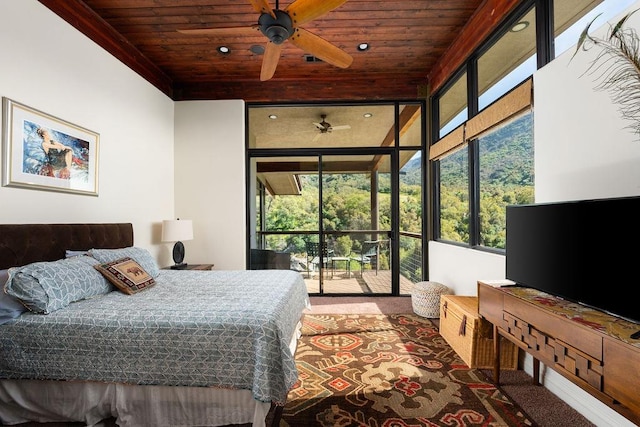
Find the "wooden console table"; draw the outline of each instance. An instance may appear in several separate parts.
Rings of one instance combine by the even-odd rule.
[[[478,281],[478,314],[493,324],[494,337],[500,334],[533,356],[533,382],[539,384],[540,362],[553,369],[634,423],[640,424],[640,394],[637,389],[640,384],[640,340],[631,339],[630,335],[640,329],[640,325],[601,312],[533,289],[515,286],[501,287],[499,282]],[[497,358],[493,363],[494,380],[497,385],[500,380],[500,366]],[[500,355],[500,340],[494,339],[494,354]]]

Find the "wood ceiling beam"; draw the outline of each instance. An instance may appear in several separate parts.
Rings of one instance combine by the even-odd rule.
[[[259,162],[257,165],[257,173],[282,172],[287,172],[305,174],[309,174],[318,173],[318,162],[279,162]],[[331,161],[327,162],[323,162],[322,168],[323,172],[341,173],[360,172],[368,172],[372,171],[372,162],[368,161]]]
[[[475,49],[486,40],[489,35],[495,30],[502,21],[522,0],[485,0],[466,24],[458,36],[436,63],[429,73],[428,78],[430,89],[432,93],[441,87],[451,75],[457,71],[458,69]]]

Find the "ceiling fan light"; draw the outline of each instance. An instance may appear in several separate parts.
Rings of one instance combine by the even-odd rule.
[[[281,44],[289,38],[290,34],[286,28],[278,25],[272,25],[266,29],[265,34],[269,39],[273,43],[278,45]]]
[[[268,13],[263,13],[259,18],[260,31],[272,42],[277,45],[281,44],[289,38],[293,33],[293,24],[291,18],[286,12],[279,10],[274,10],[276,17],[275,19]]]

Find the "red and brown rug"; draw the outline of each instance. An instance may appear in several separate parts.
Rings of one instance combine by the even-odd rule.
[[[513,402],[489,381],[480,370],[468,368],[440,335],[436,326],[429,320],[413,314],[364,315],[306,314],[296,355],[299,380],[289,394],[280,425],[294,427],[320,426],[343,427],[496,426],[535,426],[534,422]]]

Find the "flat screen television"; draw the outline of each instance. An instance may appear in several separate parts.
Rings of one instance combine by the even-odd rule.
[[[571,301],[589,306],[636,323],[640,322],[640,197],[617,198],[522,205],[509,205],[506,209],[506,277],[517,285],[533,288]]]

